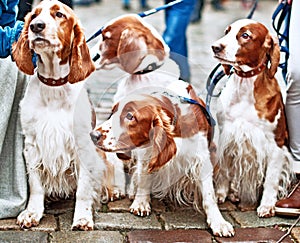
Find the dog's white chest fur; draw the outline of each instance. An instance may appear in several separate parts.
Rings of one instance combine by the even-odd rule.
[[[21,119],[23,126],[23,131],[26,135],[25,140],[25,144],[37,148],[34,161],[31,161],[31,170],[38,172],[43,179],[41,180],[45,188],[46,195],[49,195],[62,197],[70,195],[75,190],[76,186],[78,156],[75,149],[74,129],[73,125],[74,121],[74,109],[80,93],[81,88],[75,88],[76,84],[74,86],[53,88],[40,83],[37,79],[33,79],[30,83],[25,96],[21,103]],[[30,149],[26,149],[25,153],[31,153]]]
[[[259,121],[258,117],[257,112],[254,105],[255,101],[253,93],[254,87],[253,82],[254,84],[253,78],[244,79],[242,81],[234,76],[231,76],[226,85],[226,86],[222,92],[220,98],[222,105],[218,107],[218,112],[224,113],[225,117],[226,117],[225,121],[232,121],[238,118],[243,119],[248,122],[255,123]]]

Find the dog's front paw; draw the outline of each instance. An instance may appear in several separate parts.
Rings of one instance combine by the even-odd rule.
[[[257,213],[258,217],[264,217],[266,218],[275,216],[275,206],[261,205],[257,208]]]
[[[110,201],[120,200],[121,199],[125,198],[125,194],[124,190],[123,190],[120,188],[115,187],[114,189],[109,191],[109,197]]]
[[[215,236],[224,237],[230,237],[234,236],[235,232],[233,226],[228,222],[224,220],[220,221],[218,221],[214,220],[210,225],[211,230],[212,228],[213,233]]]
[[[73,222],[72,226],[72,230],[79,230],[88,231],[93,230],[94,226],[93,220],[89,220],[85,218],[80,218],[82,219],[79,219]]]
[[[135,215],[137,216],[141,216],[141,217],[145,216],[149,216],[151,212],[151,207],[149,202],[148,201],[144,201],[134,200],[131,206],[130,207],[130,212]]]
[[[21,228],[30,228],[36,226],[38,226],[39,223],[41,218],[42,218],[42,214],[38,214],[37,212],[32,212],[26,209],[18,215],[17,220],[17,224],[20,225]]]
[[[216,194],[217,202],[220,204],[224,203],[226,199],[227,195],[227,192],[224,190],[217,190]]]

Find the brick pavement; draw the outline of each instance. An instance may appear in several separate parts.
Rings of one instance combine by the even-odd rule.
[[[74,200],[65,200],[57,202],[47,203],[45,215],[40,225],[29,230],[20,230],[15,223],[16,219],[6,219],[0,220],[0,242],[115,242],[199,242],[203,243],[210,242],[277,242],[291,225],[295,222],[295,218],[276,217],[265,219],[259,219],[254,211],[241,212],[236,206],[228,202],[220,206],[223,216],[234,225],[237,234],[232,238],[213,237],[206,223],[204,214],[199,214],[189,208],[174,208],[166,202],[152,200],[153,213],[148,217],[140,218],[132,215],[127,211],[131,201],[127,198],[103,205],[95,211],[95,230],[91,232],[70,231],[74,206]],[[212,57],[210,46],[212,42],[222,35],[225,26],[236,19],[246,17],[249,11],[242,8],[240,1],[229,1],[225,2],[226,12],[214,12],[207,3],[205,7],[201,23],[190,26],[188,30],[190,62],[192,71],[192,84],[199,90],[199,94],[205,99],[205,82],[209,73],[216,64]],[[92,74],[87,82],[91,98],[97,110],[98,121],[106,118],[110,110],[112,97],[115,91],[117,81],[125,74],[118,70],[111,71],[98,71]],[[75,6],[75,11],[78,15],[86,31],[87,38],[107,21],[126,12],[121,9],[121,0],[103,0],[99,3],[94,3],[88,6]],[[271,26],[271,17],[277,1],[273,0],[260,0],[259,6],[254,15],[254,19],[261,21],[269,27]],[[148,17],[146,19],[162,33],[164,26],[163,12]],[[281,242],[300,242],[300,224],[297,224],[290,235]],[[161,0],[149,1],[149,6],[157,6],[162,4]],[[134,0],[132,12],[139,12],[138,1]],[[212,113],[215,103],[215,99],[212,99]],[[88,44],[92,46],[95,41]]]

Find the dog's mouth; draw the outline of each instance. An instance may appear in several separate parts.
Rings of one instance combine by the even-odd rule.
[[[130,152],[133,148],[134,147],[126,146],[128,147],[122,146],[117,146],[119,145],[113,146],[106,146],[95,141],[93,141],[96,147],[106,152],[122,153],[126,153]]]
[[[236,63],[236,61],[231,61],[219,56],[220,55],[214,55],[214,58],[218,59],[222,64],[235,65]]]
[[[51,45],[50,41],[42,37],[36,37],[32,42],[34,46],[42,47],[43,46],[49,46]]]

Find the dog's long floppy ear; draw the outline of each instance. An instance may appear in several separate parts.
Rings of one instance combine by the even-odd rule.
[[[95,69],[95,67],[93,61],[92,61],[90,56],[88,47],[86,43],[83,31],[79,24],[77,23],[74,27],[74,39],[72,45],[71,57],[70,64],[70,71],[69,75],[68,80],[71,83],[75,83],[83,80],[89,76]]]
[[[148,172],[150,173],[156,171],[164,165],[176,154],[177,148],[175,142],[170,133],[163,123],[167,124],[161,120],[163,119],[157,114],[153,122],[153,128],[150,135],[152,135],[152,140],[153,152],[151,160],[148,166]]]
[[[14,43],[12,47],[12,54],[13,58],[16,63],[16,64],[21,71],[29,75],[33,75],[34,73],[34,65],[32,61],[32,52],[29,46],[28,35],[28,30],[31,18],[31,13],[30,13],[26,15],[25,20],[24,26],[22,31],[17,42]]]
[[[120,37],[119,44],[117,49],[118,59],[121,66],[123,70],[129,73],[133,74],[134,72],[141,62],[143,57],[146,55],[147,51],[146,39],[137,32],[130,28],[126,28],[128,29],[123,30],[121,35]]]
[[[267,35],[267,36],[264,44],[267,49],[267,56],[270,62],[270,66],[268,72],[269,77],[272,78],[273,78],[277,70],[280,60],[280,48],[279,46],[277,37],[273,36],[270,34]]]

